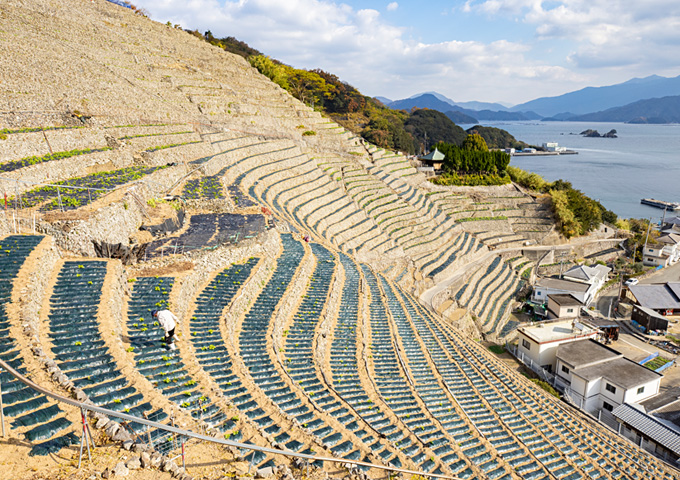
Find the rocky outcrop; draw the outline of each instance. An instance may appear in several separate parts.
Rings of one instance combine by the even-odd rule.
[[[617,138],[617,130],[613,129],[606,133],[601,135],[597,130],[589,129],[586,130],[579,133],[585,137],[596,138]]]

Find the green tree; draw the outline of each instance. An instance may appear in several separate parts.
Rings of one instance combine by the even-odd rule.
[[[565,190],[550,190],[552,201],[552,211],[563,235],[568,238],[579,235],[581,231],[581,226],[574,214],[569,208],[569,199]]]
[[[288,89],[289,87],[286,74],[284,68],[281,64],[277,63],[269,57],[264,55],[256,55],[249,58],[250,64],[258,70],[262,74],[266,76],[283,88]]]
[[[484,152],[488,152],[489,150],[487,145],[485,141],[480,134],[475,133],[473,134],[468,134],[461,146],[464,150]]]

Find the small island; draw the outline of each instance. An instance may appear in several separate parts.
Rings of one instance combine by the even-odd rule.
[[[583,131],[579,133],[585,137],[598,138],[618,138],[617,135],[617,130],[613,129],[606,133],[602,135],[596,130],[590,129]]]

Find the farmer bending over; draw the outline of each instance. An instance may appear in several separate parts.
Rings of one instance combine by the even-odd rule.
[[[178,321],[177,317],[173,313],[166,309],[161,311],[155,310],[151,312],[153,317],[158,321],[165,331],[165,338],[164,340],[169,350],[176,350],[176,347],[174,343],[175,339],[175,328]]]

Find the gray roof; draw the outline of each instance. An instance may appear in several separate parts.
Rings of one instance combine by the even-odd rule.
[[[591,267],[584,265],[576,265],[563,274],[567,278],[572,278],[583,281],[588,282],[596,278],[604,278],[612,270],[604,265],[598,265]]]
[[[584,283],[582,283],[566,280],[555,278],[549,277],[547,278],[539,278],[536,283],[536,287],[550,288],[550,289],[567,291],[572,292],[583,293],[587,292],[589,285]]]
[[[619,324],[615,320],[603,317],[581,317],[582,323],[592,325],[598,328],[602,328],[619,327]]]
[[[571,294],[551,294],[547,297],[552,300],[556,303],[561,306],[583,306],[583,303],[581,302]]]
[[[652,317],[664,320],[664,321],[668,321],[668,319],[655,311],[649,308],[643,306],[637,305],[636,305],[632,308],[640,310],[646,314]]]
[[[657,238],[657,241],[661,242],[666,244],[675,245],[680,243],[680,234],[676,233],[671,233],[664,235]]]
[[[630,291],[641,305],[653,309],[680,309],[680,283],[669,283],[665,284],[641,284],[629,286]]]
[[[622,357],[585,367],[572,370],[572,373],[587,380],[594,380],[598,378],[603,378],[609,382],[626,390],[637,387],[652,381],[660,379],[663,375],[640,365],[627,358]]]
[[[680,455],[680,432],[674,430],[651,416],[646,414],[630,405],[624,403],[614,409],[612,413],[616,418],[652,439],[659,444],[678,455]]]
[[[666,390],[639,403],[645,408],[646,413],[657,415],[658,412],[673,413],[677,413],[677,415],[680,419],[680,399],[677,391],[670,391]]]
[[[676,297],[680,300],[680,282],[668,282],[666,285]]]
[[[593,340],[589,339],[559,345],[556,354],[557,358],[570,365],[575,369],[586,367],[618,358],[623,358],[623,354],[620,353]]]

